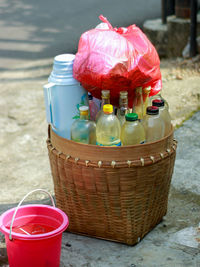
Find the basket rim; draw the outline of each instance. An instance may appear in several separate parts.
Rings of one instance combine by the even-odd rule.
[[[86,148],[94,148],[94,147],[99,150],[110,150],[117,151],[122,150],[122,151],[128,148],[134,148],[141,147],[141,144],[133,145],[114,146],[102,146],[89,144],[79,143],[72,140],[67,139],[57,135],[53,130],[51,126],[52,125],[48,125],[48,139],[51,140],[51,136],[53,135],[53,137],[57,136],[57,138],[58,138],[64,142],[69,142],[78,146]],[[158,140],[153,142],[150,142],[142,144],[143,147],[146,147],[152,145],[157,144],[167,139],[171,136],[172,136],[174,132],[174,128],[172,124],[171,126],[171,130],[169,133],[169,134]]]
[[[49,132],[49,137],[51,137],[47,139],[47,145],[50,152],[56,154],[60,157],[72,163],[96,167],[103,167],[113,168],[125,166],[127,167],[138,166],[143,166],[155,163],[167,157],[176,150],[177,142],[173,138],[173,127],[169,135],[155,142],[140,145],[136,145],[120,147],[103,147],[95,145],[89,145],[78,143],[58,136],[50,127]]]

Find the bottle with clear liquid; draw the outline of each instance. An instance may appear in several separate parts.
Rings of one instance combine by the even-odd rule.
[[[121,91],[120,93],[119,104],[119,108],[117,110],[117,116],[120,122],[121,127],[125,122],[126,121],[125,116],[128,112],[129,114],[128,101],[128,92],[126,91]]]
[[[113,114],[113,106],[109,104],[105,104],[103,107],[103,115],[98,118],[96,129],[96,139],[97,143],[95,144],[102,146],[121,146],[120,133],[121,135],[121,128],[120,123],[116,115]]]
[[[79,106],[80,115],[80,119],[75,120],[71,127],[71,140],[72,140],[79,143],[90,144],[96,144],[96,126],[95,122],[89,120],[89,107],[87,106],[81,106],[80,108]]]
[[[142,123],[144,127],[145,131],[146,138],[146,142],[154,142],[164,137],[165,127],[163,119],[159,116],[159,108],[154,106],[149,106],[146,111],[146,115],[143,120]]]
[[[158,107],[159,109],[159,114],[160,116],[163,120],[165,124],[165,134],[164,134],[165,136],[169,134],[171,130],[171,117],[169,113],[168,108],[165,107],[165,103],[164,100],[160,99],[156,99],[152,101],[152,105]]]
[[[97,122],[100,116],[104,114],[103,110],[103,106],[106,104],[110,104],[110,91],[108,90],[102,90],[101,93],[102,102],[101,103],[101,110],[97,113],[96,118],[96,122]]]
[[[141,144],[145,143],[145,131],[143,126],[139,120],[138,119],[138,115],[135,113],[129,113],[125,115],[125,118],[126,120],[122,127],[121,132],[121,139],[122,145],[132,145]]]

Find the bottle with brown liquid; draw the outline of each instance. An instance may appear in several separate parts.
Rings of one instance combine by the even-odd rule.
[[[129,113],[128,102],[128,92],[126,91],[121,91],[120,93],[119,104],[119,108],[117,110],[117,116],[120,122],[121,127],[122,126],[126,120],[125,117],[126,114]]]

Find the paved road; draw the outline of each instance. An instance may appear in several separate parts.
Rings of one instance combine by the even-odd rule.
[[[161,1],[157,0],[127,0],[123,1],[119,0],[56,0],[6,0],[0,0],[0,70],[4,70],[12,68],[25,61],[31,61],[46,58],[51,58],[60,53],[73,52],[77,50],[78,41],[81,34],[85,31],[96,26],[100,22],[98,16],[102,14],[107,17],[114,26],[126,26],[133,24],[141,25],[147,19],[160,17],[161,5]]]

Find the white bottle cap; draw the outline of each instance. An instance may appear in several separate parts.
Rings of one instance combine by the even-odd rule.
[[[81,111],[88,111],[89,109],[89,107],[87,106],[80,106],[79,109]]]

